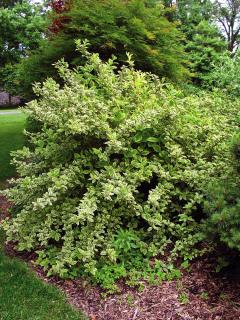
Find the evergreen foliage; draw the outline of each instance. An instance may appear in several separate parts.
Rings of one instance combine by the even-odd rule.
[[[226,51],[227,47],[225,40],[218,27],[214,23],[214,14],[213,16],[214,8],[213,3],[209,0],[177,0],[176,18],[180,20],[181,24],[180,27],[186,38],[185,44],[185,49],[188,55],[188,59],[190,62],[190,66],[193,76],[193,82],[196,84],[201,85],[203,80],[212,69],[212,64],[217,63],[224,51]]]
[[[203,20],[193,27],[191,40],[187,41],[186,46],[186,50],[189,54],[189,59],[191,63],[191,70],[193,74],[193,78],[195,82],[202,82],[211,72],[213,68],[213,64],[217,64],[221,58],[222,53],[226,50],[226,45],[222,37],[220,36],[219,31],[216,26],[211,25],[207,20]]]
[[[223,243],[230,248],[240,250],[240,232],[239,228],[240,216],[240,135],[238,131],[234,136],[231,142],[231,146],[230,151],[232,155],[225,172],[221,177],[212,180],[207,191],[207,198],[205,204],[205,211],[210,215],[206,225],[208,233],[207,234],[210,239],[214,239]]]
[[[222,90],[231,97],[240,97],[240,58],[238,54],[233,58],[228,54],[224,54],[214,63],[213,63],[211,72],[205,77],[204,85],[212,90],[216,88]]]

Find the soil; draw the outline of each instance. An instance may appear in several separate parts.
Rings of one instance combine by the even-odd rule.
[[[99,287],[90,285],[83,280],[62,280],[56,277],[47,277],[43,270],[35,265],[34,261],[36,257],[34,253],[19,253],[15,251],[13,243],[6,245],[6,253],[11,256],[18,257],[28,262],[30,266],[38,276],[45,281],[54,285],[61,289],[66,295],[70,303],[77,308],[82,309],[91,320],[236,320],[240,319],[240,280],[236,277],[231,277],[226,273],[216,273],[213,266],[215,259],[214,255],[209,255],[201,258],[191,264],[190,271],[185,272],[180,280],[176,281],[164,282],[156,286],[151,286],[145,283],[142,292],[120,283],[121,293],[110,295],[103,298],[103,292]],[[0,196],[0,220],[7,216],[10,205],[4,197]]]

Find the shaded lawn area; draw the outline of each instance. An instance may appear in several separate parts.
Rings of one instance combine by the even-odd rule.
[[[45,283],[39,279],[32,272],[28,270],[27,265],[17,259],[4,256],[2,245],[3,243],[3,235],[0,230],[0,320],[87,320],[84,316],[74,309],[68,304],[64,295],[57,289],[52,286]]]
[[[10,165],[10,158],[11,160],[10,152],[13,150],[21,149],[24,143],[24,139],[23,130],[25,125],[26,117],[24,114],[7,114],[5,115],[0,115],[0,181],[3,181],[15,174],[15,170],[13,166]]]

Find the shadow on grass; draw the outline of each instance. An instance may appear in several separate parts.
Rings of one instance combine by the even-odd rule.
[[[3,247],[4,237],[2,231],[0,231],[0,319],[3,320],[87,320],[84,316],[74,309],[68,304],[64,295],[59,290],[48,284],[44,283],[33,274],[33,272],[29,271],[26,264],[15,258],[6,257],[3,251]]]

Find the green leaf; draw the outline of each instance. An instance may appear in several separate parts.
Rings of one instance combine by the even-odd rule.
[[[138,133],[133,137],[133,141],[137,143],[141,142],[143,139],[142,133],[138,132],[140,133]]]
[[[152,149],[153,147],[154,151],[158,152],[158,153],[162,151],[161,147],[158,145],[154,144],[153,146],[152,144]]]
[[[119,122],[124,120],[126,116],[127,115],[123,112],[117,112],[115,115],[115,120]]]
[[[145,140],[148,142],[153,142],[154,143],[159,142],[159,138],[153,137],[149,137]]]

